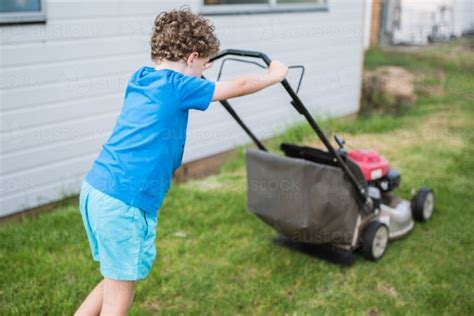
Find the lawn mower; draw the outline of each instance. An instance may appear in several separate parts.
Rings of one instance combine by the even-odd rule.
[[[291,98],[291,104],[308,122],[325,147],[326,150],[292,144],[282,143],[280,147],[284,155],[269,151],[244,123],[227,100],[219,101],[229,113],[246,132],[256,145],[258,149],[250,148],[245,151],[247,178],[247,206],[250,211],[291,241],[304,244],[329,245],[352,252],[357,249],[369,260],[378,260],[384,255],[389,241],[406,235],[414,228],[414,221],[425,222],[431,218],[434,210],[434,193],[430,188],[424,187],[418,190],[410,201],[396,196],[393,192],[400,184],[400,173],[391,167],[386,159],[373,150],[346,150],[345,141],[335,134],[334,139],[338,147],[333,146],[297,95],[304,72],[304,66],[292,66],[288,68],[301,68],[301,73],[296,92],[285,78],[281,83]],[[217,53],[210,61],[215,61],[223,58],[218,76],[220,78],[224,64],[229,60],[254,64],[264,68],[268,67],[272,60],[262,52],[230,49]],[[257,59],[263,61],[265,65],[254,61]]]

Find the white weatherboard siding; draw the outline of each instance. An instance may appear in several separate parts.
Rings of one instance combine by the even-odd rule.
[[[0,88],[1,112],[0,217],[60,199],[66,195],[77,194],[81,181],[109,135],[122,105],[124,88],[131,73],[143,64],[151,65],[149,58],[149,38],[154,17],[161,11],[180,6],[176,1],[110,1],[97,2],[63,1],[48,1],[47,24],[17,25],[0,26]],[[272,58],[281,60],[289,65],[302,64],[307,68],[300,93],[302,99],[313,114],[335,116],[353,113],[358,110],[359,93],[363,53],[364,0],[355,1],[329,1],[329,11],[273,14],[212,16],[208,17],[215,23],[223,48],[234,48],[264,51]],[[187,141],[183,163],[231,149],[237,145],[249,143],[249,138],[218,103],[213,103],[206,112],[191,111]],[[302,120],[289,103],[289,98],[279,86],[231,102],[256,134],[263,138],[279,133],[286,127]],[[224,78],[246,70],[257,72],[262,70],[245,65],[237,67],[229,62]],[[199,10],[202,2],[194,1],[190,3],[192,10]],[[296,82],[296,70],[288,75],[291,83]],[[205,75],[214,79],[217,68]]]

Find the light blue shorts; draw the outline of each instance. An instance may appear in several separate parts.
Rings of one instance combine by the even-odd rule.
[[[100,262],[100,272],[105,277],[116,280],[137,280],[146,278],[150,271],[156,255],[155,239],[156,235],[157,217],[138,208],[131,206],[96,189],[84,180],[81,187],[80,198],[80,210],[94,261]]]

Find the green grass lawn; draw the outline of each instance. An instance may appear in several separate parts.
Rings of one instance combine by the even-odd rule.
[[[277,233],[246,210],[246,180],[242,150],[237,150],[234,158],[226,164],[218,175],[173,186],[160,211],[156,244],[158,255],[149,278],[139,282],[131,315],[181,314],[304,315],[327,314],[388,315],[472,315],[474,311],[474,210],[473,205],[474,171],[474,53],[466,48],[459,51],[461,44],[450,44],[437,49],[412,53],[372,50],[366,54],[366,68],[394,64],[428,76],[418,85],[441,88],[445,92],[434,95],[421,93],[416,105],[400,116],[376,116],[360,119],[342,119],[325,121],[322,125],[328,133],[339,131],[350,145],[379,149],[403,175],[399,194],[409,199],[411,189],[425,184],[433,188],[437,199],[435,213],[430,223],[417,225],[408,238],[391,243],[384,258],[375,264],[357,256],[353,266],[342,267],[276,245],[271,241]],[[60,206],[53,212],[0,224],[0,315],[70,315],[101,278],[97,264],[92,260],[77,203]],[[300,125],[267,142],[274,150],[282,140],[313,144],[316,139],[307,125]]]

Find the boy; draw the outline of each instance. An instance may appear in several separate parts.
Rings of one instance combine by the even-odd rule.
[[[169,188],[173,172],[180,166],[185,142],[189,109],[206,110],[211,101],[223,100],[252,93],[284,80],[288,67],[275,60],[265,74],[251,74],[238,77],[230,81],[214,82],[200,78],[204,70],[210,67],[209,58],[219,51],[219,41],[214,34],[214,26],[205,19],[185,8],[160,13],[155,20],[151,43],[151,58],[157,64],[155,68],[144,66],[137,70],[131,77],[126,88],[124,104],[111,135],[82,183],[80,197],[80,209],[94,261],[100,262],[100,271],[104,278],[91,292],[74,315],[126,315],[132,303],[136,281],[147,277],[156,255],[155,243],[158,211]]]

